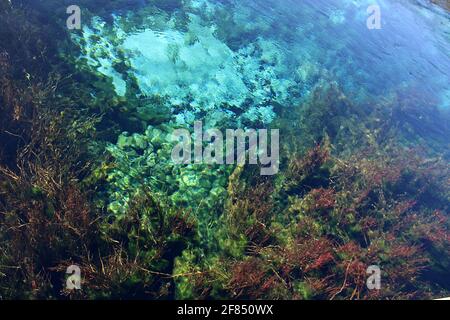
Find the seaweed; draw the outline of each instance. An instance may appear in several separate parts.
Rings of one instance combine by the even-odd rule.
[[[438,258],[438,252],[445,255],[449,248],[450,229],[448,214],[448,188],[431,203],[422,194],[429,186],[445,182],[448,178],[448,169],[432,170],[436,163],[432,164],[409,152],[405,153],[398,150],[384,158],[359,154],[347,159],[331,157],[327,145],[318,146],[294,162],[285,173],[288,178],[280,181],[262,181],[256,175],[244,175],[243,167],[231,175],[228,200],[217,231],[218,246],[211,254],[205,267],[201,261],[195,268],[201,276],[192,276],[192,288],[180,297],[204,297],[238,299],[421,299],[448,292],[449,288],[445,280],[445,260]],[[369,290],[366,284],[368,266],[377,265],[382,269],[382,290]],[[318,188],[293,188],[294,184],[302,185],[309,182],[304,176],[319,175],[329,183]],[[289,199],[286,205],[276,201],[284,197]],[[275,183],[281,183],[288,187],[275,187]],[[426,180],[420,179],[424,175],[428,176]],[[406,176],[414,177],[405,181]]]

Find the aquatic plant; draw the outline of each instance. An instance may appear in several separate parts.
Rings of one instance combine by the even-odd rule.
[[[437,252],[446,253],[449,248],[449,224],[448,215],[443,215],[441,210],[448,211],[448,191],[434,195],[435,199],[429,202],[429,194],[423,195],[431,187],[427,184],[438,184],[448,180],[448,172],[438,163],[431,164],[409,154],[404,155],[399,151],[386,158],[367,157],[360,154],[349,159],[330,157],[328,147],[318,146],[302,157],[293,160],[286,173],[287,179],[281,181],[287,188],[275,188],[274,181],[263,182],[251,175],[244,178],[242,169],[236,172],[239,177],[237,184],[229,187],[230,195],[217,232],[218,250],[213,253],[208,268],[199,268],[200,279],[193,280],[191,289],[182,292],[189,297],[209,294],[216,298],[221,297],[247,299],[309,299],[314,298],[341,299],[422,298],[448,289],[448,282],[430,283],[427,276],[431,270],[445,273],[441,263],[447,263],[436,256]],[[381,290],[368,290],[366,284],[366,269],[372,265],[379,265],[382,271],[383,286]],[[327,181],[319,187],[312,186],[309,177],[322,176],[317,181]],[[275,199],[288,197],[288,204],[279,203]],[[272,194],[276,190],[282,194]]]

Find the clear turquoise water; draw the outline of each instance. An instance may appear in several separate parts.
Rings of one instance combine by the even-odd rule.
[[[378,1],[381,11],[381,30],[370,30],[367,26],[369,0],[352,1],[348,0],[235,0],[187,0],[182,1],[131,1],[126,7],[102,8],[102,15],[84,15],[82,32],[73,33],[72,40],[79,48],[79,59],[108,78],[118,95],[129,101],[138,97],[138,104],[127,107],[128,116],[145,122],[145,132],[126,132],[119,137],[116,145],[109,146],[108,150],[121,166],[111,175],[110,208],[113,212],[124,210],[128,198],[137,190],[142,179],[156,190],[165,190],[176,204],[213,207],[224,192],[228,168],[204,168],[200,166],[174,167],[170,160],[170,148],[163,141],[174,127],[184,126],[190,128],[197,119],[203,121],[205,128],[214,127],[221,129],[241,127],[257,128],[270,126],[277,118],[281,108],[301,108],[315,89],[334,83],[354,106],[383,109],[388,106],[394,110],[391,121],[402,127],[402,121],[424,136],[444,142],[450,133],[448,118],[450,103],[450,13],[425,1],[401,0]],[[284,139],[300,139],[304,137],[288,137]],[[441,144],[439,153],[446,153]]]
[[[229,2],[239,11],[239,6],[250,7],[256,18],[261,17],[269,24],[273,26],[268,36],[273,39],[280,41],[287,52],[298,49],[307,53],[315,61],[332,73],[349,94],[354,94],[363,88],[368,95],[387,95],[393,91],[408,87],[419,91],[424,99],[437,100],[441,107],[449,107],[450,59],[450,18],[448,13],[423,1],[400,0],[396,1],[377,1],[381,9],[382,30],[369,30],[366,26],[366,8],[372,1],[316,1],[284,1],[239,1]]]
[[[425,1],[400,0],[380,1],[382,30],[370,30],[366,27],[368,1],[321,1],[266,0],[220,1],[205,1],[186,1],[183,7],[165,5],[163,11],[156,12],[146,21],[133,24],[131,10],[115,10],[112,17],[97,22],[96,30],[83,33],[86,39],[93,33],[106,37],[103,26],[110,27],[114,23],[113,32],[120,43],[119,47],[129,53],[133,50],[135,57],[131,64],[145,94],[166,94],[174,96],[181,89],[167,88],[179,84],[186,93],[175,98],[186,100],[186,96],[201,96],[204,88],[209,88],[216,93],[222,89],[227,90],[213,99],[198,99],[196,107],[204,109],[227,101],[240,107],[245,95],[253,97],[256,104],[272,99],[271,95],[259,95],[249,82],[269,78],[267,81],[281,80],[281,83],[273,83],[271,87],[276,93],[275,99],[285,104],[296,104],[298,95],[305,95],[319,78],[337,82],[348,96],[369,101],[389,98],[394,94],[417,95],[416,104],[432,101],[435,106],[448,108],[450,104],[450,16],[444,10]],[[123,77],[101,61],[99,70],[114,78],[118,93],[124,94],[126,83],[122,81]],[[252,46],[262,40],[270,57],[242,63],[235,61],[249,55],[259,55]],[[171,46],[185,51],[182,63],[172,63],[166,53]],[[186,35],[195,37],[195,32],[202,35],[198,45],[185,43]],[[123,23],[127,20],[136,30],[123,34]],[[138,1],[134,12],[150,7],[145,1]],[[274,73],[268,76],[254,69],[267,67],[264,71]],[[91,47],[108,46],[107,42],[93,43]],[[116,49],[106,49],[113,56],[118,53]],[[224,72],[219,77],[217,68],[224,68]],[[94,57],[94,66],[102,59]],[[244,68],[253,63],[253,68]]]

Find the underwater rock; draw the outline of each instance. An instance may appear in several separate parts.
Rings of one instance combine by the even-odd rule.
[[[212,214],[211,209],[219,207],[226,195],[225,187],[228,182],[228,176],[232,167],[204,165],[200,164],[184,165],[175,165],[170,158],[173,147],[173,143],[169,141],[169,132],[175,129],[168,125],[156,126],[149,125],[143,134],[134,133],[130,136],[126,131],[119,136],[117,144],[108,146],[107,150],[113,158],[113,164],[109,165],[107,174],[108,188],[108,211],[115,215],[121,215],[127,211],[130,200],[139,193],[142,188],[148,188],[168,201],[173,206],[194,210],[195,216],[201,223],[200,232],[204,234],[207,229],[207,225],[214,220],[219,211],[212,211],[217,213]]]
[[[260,123],[266,125],[270,124],[275,118],[276,116],[271,105],[266,107],[252,107],[248,109],[244,114],[243,112],[242,118],[246,120],[250,123]]]
[[[133,137],[133,142],[132,142],[134,147],[138,149],[144,150],[147,149],[147,144],[146,137],[138,134],[133,134],[132,139]]]
[[[117,146],[119,148],[123,150],[124,149],[133,145],[133,138],[128,136],[128,134],[129,133],[125,132],[118,137]]]

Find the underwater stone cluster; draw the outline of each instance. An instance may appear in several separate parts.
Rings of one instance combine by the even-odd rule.
[[[82,52],[80,59],[92,68],[110,80],[120,101],[140,101],[138,105],[128,103],[126,107],[130,117],[135,117],[148,128],[143,132],[121,133],[116,145],[108,145],[107,150],[115,161],[108,171],[109,211],[116,215],[124,214],[133,195],[138,194],[141,186],[145,185],[165,196],[174,204],[187,206],[200,215],[211,215],[211,209],[223,200],[228,174],[231,169],[222,166],[192,165],[177,168],[171,161],[171,145],[166,137],[175,129],[181,127],[190,128],[195,120],[202,120],[205,128],[221,128],[258,127],[270,125],[276,117],[276,106],[300,101],[305,83],[310,80],[310,73],[317,73],[317,68],[307,62],[291,64],[286,55],[277,42],[271,39],[257,38],[245,45],[233,50],[222,40],[217,37],[217,27],[208,20],[208,10],[202,17],[197,11],[209,5],[211,10],[219,10],[221,5],[214,6],[205,2],[193,2],[185,6],[198,14],[170,15],[157,9],[151,12],[147,9],[122,16],[113,16],[112,24],[95,15],[78,35],[71,36]],[[250,27],[242,22],[237,14],[233,23],[242,23],[242,33]]]
[[[232,1],[147,0],[153,5],[142,7],[127,15],[127,8],[108,19],[111,10],[142,1],[116,0],[79,0],[82,5],[105,4],[93,14],[93,22],[73,39],[82,53],[60,57],[48,44],[59,38],[41,23],[53,19],[30,19],[36,12],[15,11],[6,0],[0,3],[0,15],[7,31],[0,33],[0,108],[5,115],[0,130],[17,134],[17,141],[8,132],[0,141],[10,141],[6,161],[0,151],[0,268],[0,297],[27,299],[184,299],[382,299],[431,298],[449,295],[450,250],[448,141],[441,114],[436,111],[437,101],[427,101],[426,88],[400,81],[401,91],[382,75],[374,75],[375,81],[384,80],[392,90],[376,103],[366,97],[365,89],[347,76],[362,67],[348,49],[352,35],[336,41],[335,32],[324,38],[323,22],[344,29],[352,17],[350,7],[362,8],[368,1],[339,0],[342,11],[330,5],[300,27],[269,20],[246,0]],[[167,97],[143,92],[139,80],[163,81],[154,74],[140,73],[133,65],[141,52],[122,49],[128,38],[148,33],[169,49],[167,34],[186,37],[193,28],[203,36],[168,50],[174,59],[165,66],[181,68],[185,77],[191,72],[182,68],[179,52],[196,46],[203,59],[215,54],[214,47],[222,48],[224,69],[236,75],[229,88],[257,91],[261,100],[244,100],[243,105],[211,104],[207,113],[193,103],[195,97],[185,96],[190,88],[179,86]],[[171,145],[167,138],[174,128],[189,128],[193,120],[204,120],[208,126],[272,126],[283,128],[282,159],[278,176],[260,177],[258,167],[191,165],[175,166],[170,160]],[[83,291],[62,290],[66,268],[75,263],[83,269]],[[365,279],[367,266],[380,263],[383,273],[383,291],[367,291]],[[313,35],[297,46],[289,41],[292,34]],[[313,14],[311,6],[302,6],[301,12],[292,12],[295,18]],[[221,94],[201,97],[203,102],[226,97]],[[66,79],[55,77],[55,73],[69,71],[73,76]],[[216,77],[222,68],[207,60]],[[47,0],[38,5],[50,4],[60,7],[60,1]],[[421,145],[424,153],[404,149]],[[207,76],[207,83],[228,85]],[[173,97],[189,97],[180,105]],[[278,41],[269,36],[271,32],[287,41]],[[368,80],[363,72],[356,75],[357,80]],[[294,97],[287,103],[282,102],[286,93]],[[26,65],[27,77],[17,77]],[[197,72],[202,73],[201,65],[190,65]],[[395,71],[406,64],[392,64]],[[288,105],[303,97],[302,104]],[[286,1],[274,1],[277,8]],[[174,75],[164,69],[164,76]]]
[[[157,127],[149,126],[142,135],[137,133],[131,134],[124,132],[119,136],[117,144],[110,144],[107,148],[108,153],[112,156],[112,162],[106,172],[108,184],[108,195],[109,199],[108,210],[118,218],[124,217],[129,210],[129,202],[134,198],[145,195],[145,190],[150,189],[154,195],[157,195],[171,206],[181,208],[189,208],[197,218],[201,226],[200,231],[205,231],[206,226],[217,218],[217,213],[226,196],[226,188],[231,167],[223,165],[205,165],[199,164],[179,165],[172,163],[171,156],[174,143],[170,141],[172,132],[170,126],[165,125]]]
[[[147,186],[176,205],[187,206],[200,217],[214,217],[212,208],[218,199],[223,200],[230,168],[202,165],[174,166],[170,158],[171,146],[166,137],[174,130],[181,127],[191,129],[195,120],[202,120],[205,128],[256,128],[270,126],[282,111],[303,104],[314,104],[317,99],[310,94],[336,80],[343,90],[342,95],[350,91],[355,99],[365,99],[367,92],[372,75],[367,75],[354,59],[348,58],[338,43],[319,43],[309,34],[316,34],[322,39],[328,39],[322,35],[336,28],[343,28],[347,22],[353,19],[364,22],[364,16],[349,16],[352,7],[363,8],[365,4],[346,1],[341,5],[348,11],[327,8],[323,17],[318,17],[317,25],[323,25],[323,30],[315,30],[315,24],[307,23],[293,29],[289,25],[281,26],[250,9],[247,2],[228,4],[233,10],[220,2],[190,0],[163,4],[159,1],[127,13],[114,13],[109,20],[93,15],[80,33],[71,35],[81,52],[80,58],[93,70],[109,80],[116,93],[117,109],[128,118],[141,124],[142,130],[135,129],[119,135],[116,145],[108,145],[107,150],[114,160],[107,173],[108,179],[109,211],[116,215],[124,214],[133,195],[139,194],[142,185]],[[353,123],[346,128],[341,124],[330,133],[338,136],[346,134],[346,130],[354,131],[357,124]],[[301,11],[295,12],[300,20],[311,13],[306,5]],[[307,133],[306,141],[317,137],[307,128],[302,128],[298,134]],[[314,119],[315,107],[311,106],[312,114],[303,114],[304,120]],[[351,33],[348,39],[341,39],[341,43],[352,42]],[[319,46],[326,46],[330,49],[325,54]],[[294,37],[301,37],[301,42],[293,42]],[[367,87],[360,87],[357,83],[367,83]],[[332,116],[327,113],[321,121]],[[277,36],[273,36],[273,27]]]

